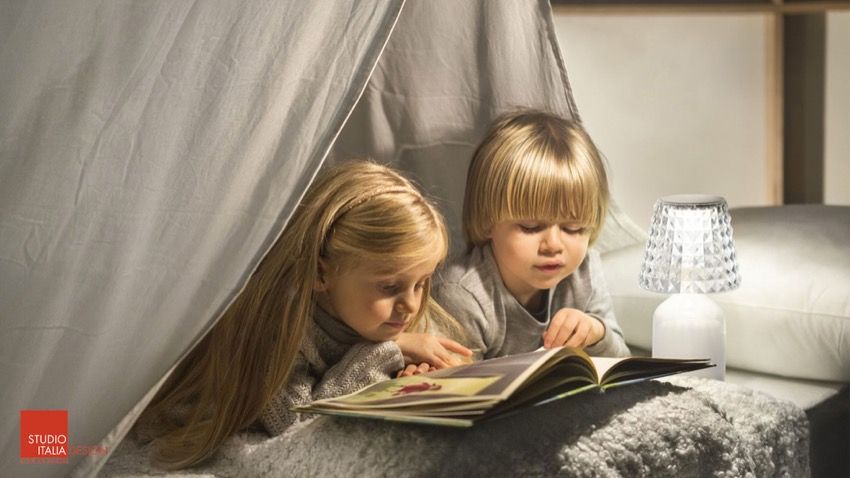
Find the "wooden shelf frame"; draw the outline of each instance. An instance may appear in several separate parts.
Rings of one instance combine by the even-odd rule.
[[[665,1],[653,0],[646,1],[642,0],[551,0],[552,7],[555,11],[570,13],[712,13],[724,12],[729,13],[766,13],[782,15],[789,14],[823,13],[828,11],[850,9],[850,1],[844,0],[823,1],[751,0],[672,0]]]
[[[554,12],[574,15],[581,14],[730,14],[757,13],[763,15],[766,23],[765,37],[765,127],[765,178],[766,204],[824,203],[824,145],[826,14],[831,11],[850,10],[850,1],[776,0],[656,0],[652,1],[632,0],[550,0]]]

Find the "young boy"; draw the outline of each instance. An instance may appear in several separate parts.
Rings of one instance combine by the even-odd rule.
[[[580,124],[540,111],[522,111],[504,115],[495,121],[476,151],[469,168],[463,210],[463,228],[468,250],[438,274],[433,293],[437,301],[464,326],[469,337],[467,346],[480,349],[479,357],[489,358],[566,345],[582,348],[590,355],[627,356],[629,352],[613,313],[612,303],[604,281],[599,255],[589,248],[598,236],[606,215],[609,195],[606,172],[598,150]]]

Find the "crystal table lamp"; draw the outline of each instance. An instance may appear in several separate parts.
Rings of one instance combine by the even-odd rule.
[[[671,294],[656,310],[653,317],[652,344],[652,356],[668,358],[709,358],[717,366],[688,374],[724,380],[726,359],[726,324],[724,311],[706,294],[734,290],[740,283],[731,224],[726,201],[722,197],[702,195],[676,195],[661,198],[656,202],[639,281],[642,289]]]

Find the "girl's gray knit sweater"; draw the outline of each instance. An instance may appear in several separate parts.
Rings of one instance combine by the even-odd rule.
[[[279,435],[294,423],[315,416],[288,411],[290,407],[305,404],[317,399],[330,398],[353,392],[370,384],[391,378],[404,367],[403,355],[397,344],[392,341],[374,343],[364,339],[351,329],[316,306],[313,320],[308,322],[306,334],[288,381],[267,407],[259,421],[271,435]]]

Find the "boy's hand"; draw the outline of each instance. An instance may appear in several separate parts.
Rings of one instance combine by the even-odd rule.
[[[543,335],[543,345],[545,349],[566,345],[583,348],[598,342],[604,337],[605,327],[601,321],[576,309],[564,308],[555,313],[548,328]]]
[[[466,362],[460,357],[471,357],[473,352],[456,341],[443,337],[438,337],[428,333],[403,333],[396,341],[403,353],[408,369],[410,364],[429,364],[436,369],[441,369],[459,365]]]

